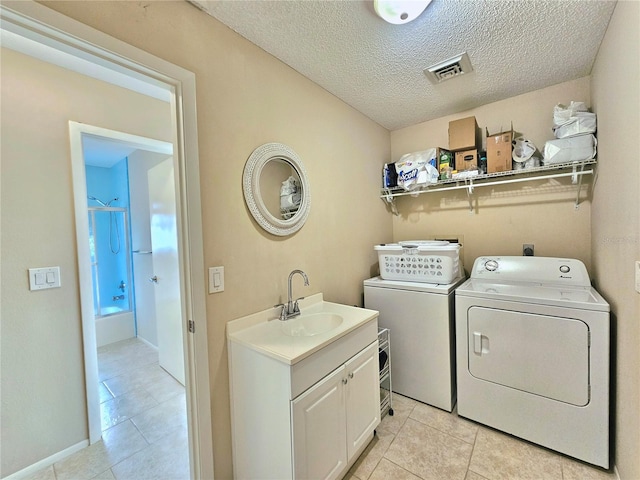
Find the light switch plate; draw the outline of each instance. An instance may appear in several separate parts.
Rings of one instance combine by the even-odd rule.
[[[208,271],[209,275],[209,293],[216,293],[224,291],[224,266],[218,266],[216,267],[210,267]]]
[[[58,266],[52,267],[32,268],[28,269],[29,273],[29,282],[31,291],[61,287],[60,274],[60,267]]]
[[[635,289],[637,293],[640,293],[640,261],[636,261],[635,264]]]

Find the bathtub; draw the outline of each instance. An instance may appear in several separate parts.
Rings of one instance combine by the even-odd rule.
[[[97,347],[99,347],[130,338],[135,337],[135,323],[133,311],[123,311],[116,307],[107,307],[101,310],[103,314],[95,317],[96,327],[96,335]]]

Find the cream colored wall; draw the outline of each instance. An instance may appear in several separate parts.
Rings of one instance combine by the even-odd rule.
[[[2,454],[0,476],[5,476],[88,438],[84,377],[80,309],[68,121],[76,121],[168,141],[172,140],[169,104],[87,78],[9,50],[1,49],[1,106],[2,156],[1,199],[1,326]],[[29,291],[27,268],[60,265],[62,288],[33,292]]]
[[[566,178],[474,189],[473,197],[474,213],[470,213],[466,190],[424,194],[417,197],[398,197],[397,204],[400,215],[393,218],[394,241],[433,238],[441,235],[461,237],[464,244],[463,254],[465,269],[469,271],[478,255],[521,255],[523,243],[535,244],[535,255],[579,258],[591,269],[589,188],[583,188],[579,209],[574,208],[576,190]],[[552,131],[553,107],[558,103],[567,103],[573,100],[585,101],[589,106],[590,96],[589,78],[585,77],[487,105],[455,115],[444,117],[405,128],[391,133],[392,160],[397,161],[403,154],[433,147],[448,147],[448,121],[474,115],[483,132],[487,127],[491,134],[509,129],[512,121],[516,134],[522,134],[542,150],[546,141],[554,138]],[[587,185],[592,180],[587,176]]]
[[[202,207],[206,266],[225,265],[225,291],[207,297],[215,472],[218,479],[230,478],[232,473],[229,408],[227,352],[225,342],[225,325],[227,321],[268,307],[285,299],[287,274],[297,267],[309,274],[310,287],[303,287],[297,278],[294,283],[294,294],[303,296],[322,291],[328,300],[362,305],[362,280],[371,276],[377,267],[373,244],[392,240],[392,224],[385,206],[378,197],[382,164],[389,159],[390,133],[201,11],[184,2],[43,2],[49,7],[191,71],[196,74]],[[284,142],[296,151],[307,169],[312,190],[311,211],[307,224],[291,238],[276,238],[262,231],[253,220],[245,206],[241,187],[244,162],[255,148],[267,142]]]
[[[638,137],[640,128],[640,2],[618,1],[592,72],[592,95],[593,109],[598,114],[599,171],[593,199],[592,214],[592,249],[596,286],[612,306],[613,349],[615,357],[613,376],[614,381],[615,443],[615,461],[621,480],[640,479],[640,295],[634,291],[634,261],[640,261],[640,143]],[[619,75],[611,73],[616,71],[622,71]]]

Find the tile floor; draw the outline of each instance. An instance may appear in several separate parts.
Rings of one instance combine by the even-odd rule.
[[[104,434],[102,440],[30,476],[29,480],[137,480],[150,479],[185,480],[189,478],[189,466],[185,391],[184,387],[159,366],[157,350],[135,338],[98,348],[98,354],[102,429]]]
[[[160,368],[156,351],[136,338],[99,349],[99,366],[103,440],[31,476],[28,480],[180,480],[189,478],[188,449],[184,387]],[[345,480],[614,480],[616,475],[467,420],[402,396],[393,395],[394,416],[385,416],[377,430],[377,435],[346,476]]]
[[[377,435],[348,473],[345,480],[492,480],[615,480],[616,475],[478,424],[441,410],[399,395],[393,395],[394,416],[385,416],[377,430]]]

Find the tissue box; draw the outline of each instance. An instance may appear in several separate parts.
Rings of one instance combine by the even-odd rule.
[[[571,137],[547,141],[545,145],[543,154],[544,156],[543,165],[549,165],[576,162],[587,160],[594,158],[596,154],[596,148],[597,142],[595,137],[590,134]]]

